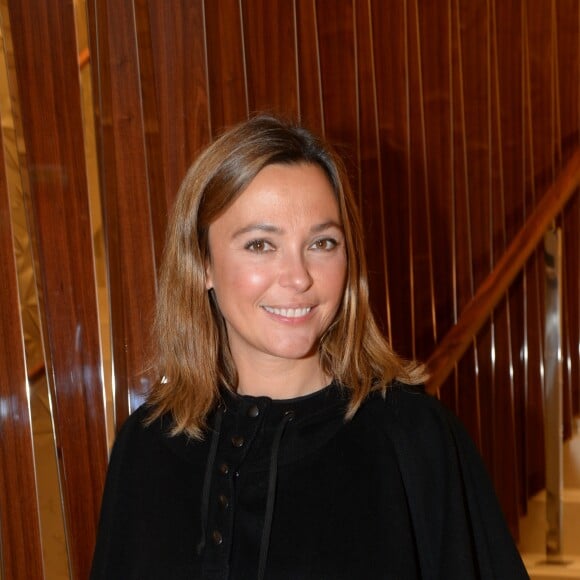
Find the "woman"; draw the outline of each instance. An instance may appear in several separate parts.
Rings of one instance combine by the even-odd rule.
[[[198,158],[183,181],[170,223],[160,280],[155,329],[157,380],[148,401],[129,418],[119,433],[111,458],[91,578],[226,579],[306,579],[527,578],[476,450],[454,418],[417,386],[426,378],[422,366],[398,359],[380,333],[370,312],[361,225],[344,167],[330,148],[306,130],[267,116],[258,116],[225,133]]]

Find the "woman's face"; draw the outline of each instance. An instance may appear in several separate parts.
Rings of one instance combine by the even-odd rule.
[[[333,321],[342,300],[347,269],[345,243],[338,207],[331,185],[322,169],[312,164],[285,165],[277,164],[264,167],[236,200],[209,228],[210,259],[206,269],[206,286],[214,290],[218,304],[226,322],[230,347],[234,361],[257,362],[276,359],[298,360],[318,356],[317,349],[320,337]]]

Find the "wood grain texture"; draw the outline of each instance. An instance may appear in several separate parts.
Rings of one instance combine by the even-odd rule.
[[[320,64],[320,56],[316,4],[308,0],[293,0],[295,9],[295,21],[296,51],[298,74],[298,117],[303,124],[320,134],[324,135],[324,109],[322,95]]]
[[[409,73],[407,60],[408,28],[406,2],[399,1],[390,3],[372,2],[373,18],[374,57],[377,85],[378,132],[381,143],[380,160],[384,181],[382,185],[385,191],[384,210],[384,231],[383,246],[373,247],[372,241],[366,242],[371,251],[386,251],[387,270],[389,289],[389,332],[394,349],[405,357],[412,357],[413,344],[411,280],[411,266],[412,268],[409,188],[411,153],[409,149],[409,101],[408,97]]]
[[[501,204],[497,207],[501,210],[502,236],[502,251],[505,251],[505,244],[515,236],[524,223],[523,200],[524,190],[523,157],[524,153],[523,132],[523,117],[521,113],[522,77],[521,72],[523,68],[522,52],[509,50],[513,44],[522,45],[522,5],[496,2],[494,6],[494,43],[493,60],[496,71],[494,77],[496,148],[498,152],[497,169],[500,179]],[[527,465],[525,460],[526,432],[529,427],[536,429],[535,423],[529,424],[525,406],[526,388],[526,369],[522,347],[525,337],[525,290],[522,272],[515,279],[508,291],[505,304],[508,332],[505,337],[508,343],[505,349],[508,355],[505,359],[508,365],[506,380],[513,403],[513,418],[509,418],[513,425],[513,438],[516,453],[511,462],[517,466],[516,487],[519,499],[519,512],[525,513],[527,497]],[[507,21],[513,23],[511,27],[506,26]]]
[[[567,15],[580,12],[580,8],[574,0],[565,0],[555,3],[555,47],[558,57],[555,63],[555,72],[558,82],[558,108],[556,122],[560,129],[560,137],[562,145],[558,146],[558,167],[562,164],[561,151],[573,145],[580,146],[580,108],[578,104],[578,76],[569,72],[580,70],[580,51],[578,47],[578,39],[580,35],[580,18],[571,18]],[[564,295],[566,302],[566,320],[565,345],[566,355],[565,366],[569,390],[570,405],[569,414],[573,416],[580,414],[580,360],[578,354],[578,347],[580,340],[580,196],[576,196],[567,207],[561,219],[564,230],[564,273],[566,288]],[[570,129],[576,127],[576,132]]]
[[[166,176],[170,168],[165,157],[162,163],[157,162],[164,157],[160,137],[161,125],[163,120],[157,96],[159,92],[156,79],[163,76],[164,66],[156,69],[154,65],[154,60],[158,47],[153,45],[152,23],[159,23],[163,25],[165,19],[158,19],[156,13],[151,17],[146,0],[134,0],[134,31],[139,63],[137,74],[132,77],[138,80],[138,84],[133,84],[133,89],[136,93],[134,104],[140,101],[145,144],[147,177],[148,189],[158,191],[157,195],[149,196],[151,223],[151,233],[156,264],[160,262],[162,256],[167,220],[167,193],[165,189]],[[177,28],[169,38],[174,39],[180,35]],[[162,94],[171,93],[169,86]],[[174,67],[168,67],[170,71]]]
[[[386,194],[384,186],[385,182],[381,161],[381,151],[382,145],[378,129],[377,83],[375,63],[375,41],[372,25],[373,16],[371,3],[356,3],[355,23],[356,27],[356,58],[358,105],[357,172],[353,183],[365,229],[365,238],[368,245],[375,247],[377,251],[367,252],[367,265],[369,276],[369,284],[373,308],[383,333],[387,335],[389,327],[389,302],[387,264],[387,251],[384,243],[386,232]]]
[[[247,84],[244,38],[242,32],[242,16],[239,3],[231,0],[206,1],[205,0],[205,28],[212,136],[221,133],[224,128],[242,121],[249,115],[248,90]]]
[[[44,340],[63,494],[63,501],[70,554],[71,575],[75,578],[87,578],[91,560],[107,456],[105,432],[103,390],[90,220],[84,151],[74,12],[72,4],[62,3],[49,8],[35,1],[8,2],[13,30],[14,48],[30,186],[31,210],[30,220],[37,234]]]
[[[570,412],[573,417],[580,414],[580,375],[580,358],[578,354],[578,345],[580,345],[580,215],[580,195],[576,195],[567,206],[563,219],[564,237],[564,263],[563,267],[565,288],[564,294],[566,318],[565,351],[565,369],[571,389],[571,407]]]
[[[537,249],[531,256],[523,271],[523,281],[525,288],[525,336],[523,346],[526,376],[526,401],[527,417],[531,424],[526,431],[527,440],[526,455],[528,492],[538,491],[543,488],[545,480],[544,430],[543,411],[543,326],[541,296],[543,286],[543,255],[541,249]],[[530,66],[530,40],[526,5],[522,3],[522,37],[520,50],[522,54],[522,82],[523,152],[522,156],[524,185],[522,198],[524,218],[529,216],[536,203],[536,187],[534,171],[533,150],[534,135],[532,121]]]
[[[101,184],[104,216],[111,308],[111,331],[114,371],[116,424],[118,428],[129,413],[142,399],[149,385],[145,372],[150,352],[150,335],[156,284],[156,275],[149,178],[147,160],[140,74],[134,8],[132,0],[114,1],[100,0],[94,3],[92,18],[92,52],[98,57],[93,86],[99,106],[96,124],[100,147]],[[162,190],[155,195],[166,196]],[[149,71],[145,78],[152,78]]]
[[[298,93],[297,60],[295,41],[294,16],[294,7],[292,2],[272,2],[268,0],[242,0],[241,7],[247,90],[249,111],[269,111],[297,119],[298,107]]]
[[[26,373],[23,334],[13,245],[9,198],[4,165],[4,148],[0,137],[0,262],[3,274],[0,278],[0,377],[0,513],[2,517],[0,536],[2,558],[0,562],[0,577],[21,580],[32,578],[44,579],[38,507],[38,497],[36,487],[31,424],[27,392],[28,383]]]
[[[443,67],[436,59],[441,48],[450,49],[450,25],[449,10],[429,3],[413,2],[410,6],[410,26],[413,50],[411,60],[416,62],[412,106],[413,129],[411,148],[416,152],[416,159],[412,164],[413,181],[410,186],[415,199],[412,218],[413,228],[413,278],[415,288],[426,290],[414,292],[414,314],[416,323],[414,356],[424,361],[432,351],[439,335],[444,333],[454,322],[453,257],[452,239],[453,235],[453,211],[451,179],[452,171],[450,159],[452,135],[450,131],[450,88],[451,64],[447,58]]]
[[[202,0],[173,2],[171,10],[167,10],[166,3],[140,0],[135,3],[144,117],[150,190],[157,193],[150,196],[154,231],[161,231],[161,236],[156,235],[156,254],[158,261],[163,244],[168,210],[172,205],[183,177],[198,153],[211,140],[211,127],[208,73],[206,62],[206,40],[204,4]]]
[[[324,104],[324,125],[326,138],[331,141],[342,155],[351,179],[356,182],[357,171],[358,117],[357,64],[355,58],[355,26],[352,3],[345,2],[337,3],[330,0],[323,0],[316,3],[317,35],[318,33],[322,100]]]
[[[453,251],[450,262],[453,280],[453,303],[452,310],[454,324],[458,319],[459,313],[473,296],[475,290],[474,285],[472,229],[476,224],[472,224],[472,187],[471,176],[468,170],[469,164],[466,133],[464,129],[466,123],[463,58],[463,39],[460,24],[459,0],[451,0],[448,9],[450,37],[449,42],[450,78],[450,131],[452,142],[449,158],[451,176],[449,189],[450,189],[452,244]],[[481,388],[486,388],[486,385],[481,385],[478,365],[479,355],[478,350],[479,344],[475,337],[458,364],[455,372],[441,389],[442,397],[452,398],[455,402],[454,409],[463,419],[470,433],[480,450],[483,449],[482,432]],[[438,235],[434,235],[434,255],[438,265],[444,258],[438,244]],[[439,325],[439,340],[448,329]],[[436,272],[440,271],[442,264],[436,267]],[[453,395],[445,394],[453,389]]]
[[[518,537],[519,498],[518,471],[518,459],[516,447],[512,346],[511,341],[511,313],[509,296],[506,291],[493,313],[494,334],[495,376],[497,387],[494,393],[494,408],[493,417],[495,421],[496,450],[494,454],[495,468],[495,483],[504,512],[511,526],[514,537]],[[503,86],[500,80],[500,59],[498,41],[499,32],[498,27],[497,3],[490,3],[489,19],[490,49],[490,76],[489,80],[490,108],[489,127],[492,195],[491,212],[494,234],[492,238],[492,262],[494,266],[505,252],[507,243],[506,218],[507,209],[503,159],[503,137],[502,116],[504,112],[500,96],[500,90]]]

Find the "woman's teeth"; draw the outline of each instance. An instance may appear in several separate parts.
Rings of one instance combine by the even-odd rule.
[[[309,313],[312,307],[300,308],[276,308],[265,306],[263,308],[268,312],[280,316],[290,318],[297,318],[302,317]]]

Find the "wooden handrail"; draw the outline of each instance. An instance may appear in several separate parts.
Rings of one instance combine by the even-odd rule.
[[[516,276],[543,237],[546,231],[580,184],[580,148],[573,155],[555,181],[538,203],[536,207],[494,268],[462,311],[458,321],[437,345],[427,364],[431,376],[426,386],[429,392],[436,393],[472,342],[473,338],[477,333],[505,293]]]

